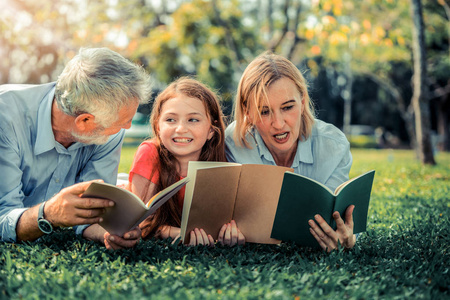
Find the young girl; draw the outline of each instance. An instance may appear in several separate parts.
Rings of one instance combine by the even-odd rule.
[[[143,142],[139,147],[135,155],[129,178],[129,186],[132,192],[139,196],[146,203],[156,193],[186,176],[189,161],[225,161],[224,142],[224,125],[222,112],[216,95],[200,82],[191,78],[183,77],[173,82],[156,98],[150,118],[154,138]],[[184,197],[184,187],[180,192],[166,203],[140,225],[142,232],[142,237],[176,238],[180,232],[181,217]],[[225,244],[232,245],[244,239],[237,228],[234,221],[229,224],[225,224],[221,231],[219,241]],[[203,229],[195,229],[190,235],[190,245],[204,244],[209,245],[214,245],[213,238],[205,233]]]

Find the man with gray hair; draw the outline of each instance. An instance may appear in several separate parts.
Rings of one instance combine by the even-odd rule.
[[[150,78],[142,68],[132,63],[117,53],[105,48],[83,49],[68,63],[56,82],[42,85],[0,85],[0,172],[2,176],[0,183],[0,241],[31,241],[51,232],[58,227],[74,227],[77,233],[88,239],[103,242],[108,249],[116,249],[134,246],[140,239],[140,229],[136,228],[126,233],[122,237],[111,235],[98,225],[105,208],[115,204],[110,200],[80,197],[93,180],[101,180],[115,185],[124,131],[129,127],[139,104],[149,101],[151,91]]]

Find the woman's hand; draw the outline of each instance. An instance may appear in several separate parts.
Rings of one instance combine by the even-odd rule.
[[[315,220],[309,220],[309,225],[311,226],[310,231],[315,238],[323,249],[330,252],[338,247],[338,240],[341,245],[348,249],[353,248],[356,242],[356,237],[353,233],[353,221],[352,214],[355,206],[351,205],[346,209],[345,214],[345,218],[346,222],[344,223],[343,219],[340,216],[339,212],[335,211],[333,214],[333,217],[336,223],[337,227],[335,232],[320,215],[316,215]]]
[[[238,245],[244,245],[245,243],[245,237],[240,231],[235,221],[231,219],[231,222],[223,225],[219,233],[218,238],[218,242],[222,244],[222,245],[233,246],[237,244]]]

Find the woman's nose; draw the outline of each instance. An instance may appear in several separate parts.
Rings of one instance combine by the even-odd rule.
[[[272,115],[272,126],[277,129],[281,129],[284,126],[285,122],[283,117],[282,114],[278,113],[279,112],[274,112]]]

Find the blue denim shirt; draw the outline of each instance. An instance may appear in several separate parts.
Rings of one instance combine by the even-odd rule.
[[[352,156],[350,150],[350,145],[344,134],[335,126],[316,119],[310,137],[303,141],[298,142],[297,152],[291,167],[295,173],[303,175],[313,179],[325,185],[333,191],[342,183],[349,179],[349,173],[352,163]],[[244,164],[259,164],[276,165],[274,158],[266,146],[261,136],[254,127],[246,138],[252,148],[250,149],[235,143],[233,136],[235,129],[235,121],[227,127],[225,134],[226,136],[226,153],[228,161]]]
[[[107,143],[103,145],[88,145],[81,143],[75,143],[66,149],[54,139],[51,121],[51,110],[55,88],[55,83],[41,85],[4,85],[0,87],[0,173],[3,177],[0,181],[0,241],[8,241],[12,242],[16,240],[16,224],[23,212],[27,209],[49,199],[64,188],[76,183],[96,179],[100,179],[115,185],[124,131],[110,137]],[[78,226],[75,231],[79,234],[88,226]]]

